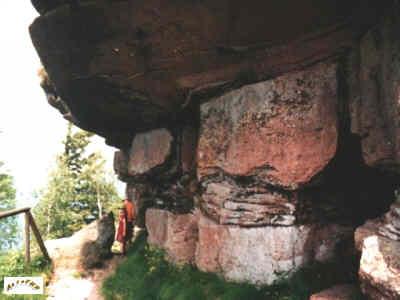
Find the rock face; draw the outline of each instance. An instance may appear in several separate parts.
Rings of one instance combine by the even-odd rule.
[[[313,261],[326,261],[333,258],[335,254],[335,248],[339,241],[352,236],[352,231],[347,229],[333,226],[322,226],[306,225],[283,227],[275,227],[271,226],[256,228],[244,228],[236,226],[228,226],[220,225],[202,215],[199,221],[199,239],[196,251],[196,264],[202,271],[222,273],[224,277],[232,281],[249,282],[256,284],[271,284],[279,278],[279,274],[289,275],[303,266]]]
[[[355,239],[358,250],[362,253],[359,273],[362,291],[372,299],[400,299],[400,235],[397,227],[400,221],[400,216],[398,213],[400,206],[398,202],[393,204],[390,211],[386,213],[384,217],[380,219],[369,221],[365,224],[357,229],[355,235]]]
[[[353,285],[348,284],[344,284],[342,285],[338,285],[326,290],[320,292],[311,296],[309,300],[350,300],[359,299],[360,295],[360,293],[357,287]]]
[[[400,207],[396,203],[387,211],[395,199],[394,191],[400,187],[399,83],[400,79],[400,11],[398,1],[360,0],[322,1],[306,0],[258,0],[247,3],[235,0],[173,1],[103,1],[31,0],[41,14],[30,27],[31,36],[45,69],[42,84],[50,104],[76,125],[105,137],[107,143],[120,149],[115,153],[114,170],[127,185],[126,195],[138,204],[138,225],[147,227],[149,244],[165,249],[169,260],[177,264],[190,263],[205,271],[217,272],[229,280],[259,284],[270,284],[281,274],[288,276],[309,263],[335,259],[335,248],[354,234],[354,228],[364,223],[355,233],[356,247],[363,252],[359,275],[363,291],[370,298],[399,299],[398,255]],[[82,253],[92,261],[84,264],[96,265],[99,243],[97,237],[87,243]],[[348,289],[335,289],[322,293],[322,297],[337,297]],[[82,247],[82,238],[70,238],[72,242]]]
[[[399,21],[396,8],[387,16],[381,22],[375,29],[369,31],[361,40],[360,46],[354,69],[359,70],[357,79],[352,82],[351,114],[352,122],[352,131],[361,137],[362,151],[365,162],[369,165],[377,167],[400,171],[400,125],[398,121],[400,117],[400,105],[399,100],[400,94],[400,59],[398,54],[400,50],[400,42],[398,38]]]
[[[400,295],[400,242],[394,241],[377,235],[373,235],[365,239],[363,243],[362,254],[359,273],[361,284],[361,288],[364,294],[368,295],[371,299],[399,299]]]
[[[111,257],[111,248],[114,241],[115,232],[114,221],[114,216],[111,214],[93,222],[70,237],[54,240],[49,240],[45,242],[51,258],[56,267],[68,269],[68,264],[73,264],[73,267],[79,270],[84,269],[88,269],[101,266],[104,260]]]
[[[136,135],[131,145],[128,167],[128,174],[131,176],[139,176],[148,173],[166,162],[171,153],[172,143],[172,135],[165,129],[159,129],[157,130],[153,130],[149,132]]]
[[[292,73],[278,77],[272,80],[244,87],[238,90],[228,93],[201,106],[201,124],[198,153],[198,174],[200,178],[214,174],[220,170],[230,175],[243,176],[253,176],[262,181],[287,188],[293,189],[307,182],[325,167],[335,154],[337,145],[337,103],[336,66],[332,64],[320,64],[301,72]]]
[[[121,151],[116,151],[114,155],[114,161],[113,163],[114,171],[117,175],[118,174],[121,179],[127,176],[128,174],[128,169],[129,155],[125,152],[127,151],[119,150]]]
[[[177,215],[164,210],[154,209],[148,209],[146,212],[146,227],[148,231],[148,240],[149,244],[157,246],[166,250],[168,259],[173,262],[178,264],[193,263],[197,238],[197,216],[194,214],[183,214]]]
[[[245,84],[268,79],[312,64],[339,54],[343,48],[352,45],[353,41],[366,25],[373,23],[382,6],[378,0],[370,1],[366,4],[361,0],[325,2],[317,5],[313,0],[292,1],[288,0],[253,1],[251,5],[236,1],[170,2],[155,0],[133,2],[129,1],[99,1],[33,0],[34,5],[42,15],[34,21],[30,29],[33,42],[59,97],[71,111],[76,124],[106,137],[109,143],[119,146],[129,143],[133,133],[164,127],[178,120],[188,104]],[[282,26],[281,19],[292,20]]]

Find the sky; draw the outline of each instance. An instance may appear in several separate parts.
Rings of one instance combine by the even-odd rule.
[[[54,164],[56,154],[63,150],[62,141],[66,135],[67,123],[59,112],[48,104],[44,93],[39,84],[40,80],[37,73],[41,65],[40,61],[32,44],[28,31],[28,27],[38,15],[29,0],[0,0],[0,129],[0,161],[4,162],[5,168],[14,178],[14,183],[17,190],[18,206],[30,206],[34,205],[33,193],[45,185],[49,172]],[[111,172],[114,148],[105,145],[104,139],[96,136],[93,140],[93,149],[101,152],[107,161],[107,167]],[[118,186],[119,193],[123,196],[123,185],[119,181]]]

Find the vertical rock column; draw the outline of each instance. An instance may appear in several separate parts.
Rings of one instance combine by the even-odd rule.
[[[363,157],[368,165],[388,173],[397,174],[397,188],[400,187],[400,69],[400,36],[399,5],[395,4],[389,14],[381,20],[380,24],[365,34],[361,40],[360,45],[352,64],[352,74],[350,78],[352,131],[360,137]],[[361,254],[359,274],[362,292],[371,299],[400,299],[400,195],[397,195],[397,200],[391,206],[388,212],[379,218],[370,220],[356,230],[355,239],[356,245]]]
[[[197,173],[203,189],[200,205],[199,240],[196,253],[196,265],[204,271],[221,272],[227,280],[246,281],[258,284],[270,284],[277,279],[277,273],[289,274],[312,260],[324,260],[332,258],[335,245],[344,236],[353,234],[346,228],[334,225],[320,225],[303,215],[301,195],[301,189],[323,170],[336,153],[338,135],[336,63],[321,63],[303,71],[290,73],[271,80],[246,86],[209,101],[201,106],[201,123],[198,150],[198,166]]]
[[[179,127],[171,129],[161,128],[137,134],[133,139],[130,149],[115,152],[114,168],[120,179],[127,183],[126,193],[128,197],[136,202],[139,211],[137,225],[146,226],[149,236],[147,241],[151,244],[165,249],[169,260],[175,263],[193,263],[194,259],[195,247],[197,240],[197,216],[194,212],[193,197],[197,189],[197,181],[195,175],[195,157],[197,141],[197,129],[186,123]]]

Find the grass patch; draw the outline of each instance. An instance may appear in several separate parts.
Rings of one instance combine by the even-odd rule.
[[[103,294],[107,300],[193,300],[211,299],[226,300],[258,299],[285,300],[299,300],[306,299],[314,293],[338,283],[351,282],[356,280],[356,271],[345,272],[342,268],[349,268],[349,262],[345,262],[324,264],[316,264],[298,271],[290,280],[281,282],[274,285],[257,288],[249,284],[228,283],[217,275],[201,272],[190,266],[177,267],[165,262],[163,251],[148,246],[146,242],[146,236],[143,234],[138,237],[128,253],[128,257],[117,269],[114,275],[104,281],[102,289]]]
[[[30,265],[25,265],[24,255],[23,255],[22,251],[11,251],[0,255],[0,299],[25,300],[37,300],[46,299],[45,295],[8,296],[3,294],[4,276],[43,276],[45,284],[49,280],[51,272],[51,265],[41,256],[34,256],[31,261]]]

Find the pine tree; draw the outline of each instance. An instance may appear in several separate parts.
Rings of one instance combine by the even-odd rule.
[[[39,202],[34,211],[35,217],[40,227],[46,238],[58,238],[70,235],[95,219],[99,218],[104,212],[112,210],[119,204],[119,199],[111,174],[107,173],[104,166],[105,162],[104,158],[98,153],[87,154],[87,150],[92,134],[81,130],[74,132],[72,125],[69,125],[67,134],[64,143],[64,151],[56,158],[56,165],[53,171],[51,172],[47,186],[39,193]]]
[[[17,216],[5,218],[0,220],[0,252],[6,251],[11,249],[17,245],[18,239],[18,229]],[[9,210],[15,208],[16,204],[16,193],[15,189],[13,185],[13,178],[3,170],[2,171],[3,163],[0,162],[0,211],[4,211]]]

